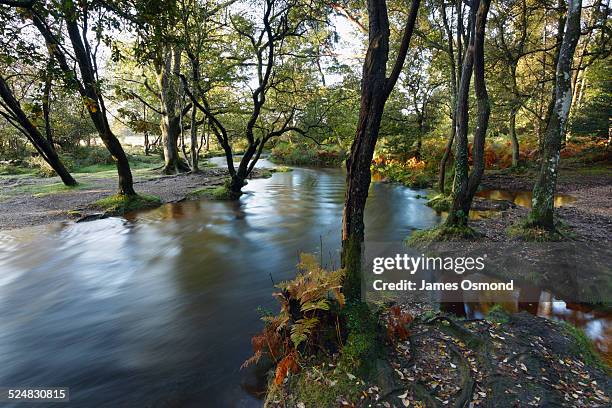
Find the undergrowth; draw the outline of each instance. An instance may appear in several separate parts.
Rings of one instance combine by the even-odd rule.
[[[567,322],[564,321],[559,323],[564,332],[572,341],[570,348],[570,352],[588,365],[599,368],[605,371],[609,374],[612,372],[612,367],[608,366],[601,358],[594,346],[593,343],[587,336],[583,330]]]
[[[437,212],[445,212],[449,211],[452,205],[452,196],[448,196],[439,194],[429,200],[426,204],[428,206]]]
[[[412,232],[410,236],[405,241],[408,246],[421,246],[436,242],[453,241],[474,240],[482,237],[482,234],[475,230],[467,226],[450,226],[443,224],[433,228]]]
[[[577,235],[570,226],[560,221],[556,221],[554,229],[550,230],[539,226],[535,226],[527,219],[520,221],[517,223],[508,227],[506,231],[509,237],[523,241],[530,242],[554,242],[572,240],[576,239]]]

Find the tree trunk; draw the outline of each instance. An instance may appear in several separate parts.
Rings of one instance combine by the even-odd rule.
[[[490,108],[484,75],[484,39],[485,29],[490,0],[475,0],[470,11],[471,29],[468,49],[464,57],[458,97],[457,118],[455,172],[455,181],[453,193],[453,203],[446,221],[446,226],[467,226],[469,212],[473,198],[484,172],[484,150],[486,134],[490,112]],[[475,131],[472,151],[473,159],[473,168],[469,174],[468,161],[468,130],[469,108],[468,101],[470,82],[473,70],[474,72],[474,83],[477,102],[477,125]]]
[[[75,186],[77,183],[68,171],[61,161],[55,150],[46,138],[42,135],[38,129],[28,118],[10,89],[4,79],[0,75],[0,97],[12,115],[12,117],[16,123],[10,122],[19,125],[18,129],[23,132],[46,162],[51,166],[61,179],[64,184],[68,186]]]
[[[518,138],[516,132],[516,111],[512,108],[510,115],[509,127],[510,129],[510,135],[512,147],[512,167],[517,167],[519,163],[519,154],[520,154]]]
[[[565,25],[565,29],[556,67],[555,84],[555,97],[554,108],[546,127],[539,175],[533,190],[532,207],[529,217],[529,224],[550,230],[554,230],[554,196],[559,164],[561,144],[563,140],[572,97],[571,86],[571,66],[575,50],[580,34],[581,0],[569,0],[568,16]]]
[[[160,126],[164,157],[164,166],[162,170],[163,174],[174,174],[189,171],[189,168],[179,156],[178,145],[178,141],[180,134],[180,116],[183,112],[177,112],[178,93],[177,86],[177,81],[178,75],[173,75],[180,71],[180,59],[181,53],[177,46],[164,45],[156,64],[157,81],[162,115],[161,116]]]
[[[390,77],[386,79],[386,68],[389,50],[389,24],[386,0],[367,0],[369,20],[369,43],[363,67],[360,111],[356,134],[347,163],[346,188],[342,227],[342,246],[341,263],[346,272],[343,288],[346,298],[354,300],[359,299],[361,292],[361,262],[362,252],[361,247],[364,240],[364,211],[371,179],[370,168],[386,101],[396,81],[403,64],[413,30],[420,1],[413,0],[410,13],[403,36],[399,54]]]
[[[458,80],[461,74],[457,75],[457,67],[460,63],[461,59],[461,34],[462,26],[460,22],[461,18],[461,2],[457,2],[459,26],[457,28],[457,64],[455,61],[455,53],[453,43],[453,37],[446,13],[445,3],[441,5],[441,11],[444,27],[448,37],[447,46],[447,52],[449,57],[450,67],[451,98],[452,102],[451,111],[451,130],[446,143],[443,155],[439,164],[438,179],[438,189],[443,196],[445,192],[446,167],[450,156],[452,147],[456,132],[456,120],[457,98]]]
[[[198,153],[199,155],[199,144],[197,130],[197,117],[196,119],[197,108],[194,106],[192,110],[190,134],[191,138],[191,144],[190,148],[191,152],[191,172],[195,173],[199,172]]]
[[[47,69],[45,73],[45,82],[43,90],[42,107],[45,126],[45,136],[49,144],[54,148],[54,144],[52,135],[52,131],[50,119],[50,103],[52,84],[52,77],[50,71],[52,68],[52,56],[50,56],[50,59],[47,65]]]

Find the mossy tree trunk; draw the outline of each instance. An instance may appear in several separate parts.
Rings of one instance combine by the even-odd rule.
[[[178,142],[181,131],[180,125],[181,117],[185,112],[177,111],[178,99],[178,74],[180,73],[181,55],[181,49],[176,45],[165,44],[160,46],[159,53],[156,60],[155,65],[161,113],[160,129],[164,155],[164,166],[162,170],[163,174],[175,174],[190,171],[189,166],[179,157]]]
[[[565,135],[566,125],[572,98],[571,79],[571,66],[576,46],[580,36],[581,0],[570,0],[563,38],[558,57],[555,78],[555,99],[553,111],[549,118],[544,137],[539,175],[533,190],[532,209],[529,215],[529,224],[550,230],[554,230],[554,196],[558,174],[561,145]]]
[[[403,34],[397,58],[388,78],[386,77],[390,34],[386,0],[368,0],[369,32],[369,43],[363,67],[360,111],[356,134],[347,163],[346,190],[343,214],[341,263],[346,272],[344,287],[344,294],[349,299],[355,300],[361,297],[361,271],[362,245],[364,241],[364,211],[371,179],[370,168],[378,135],[385,104],[401,72],[414,28],[420,0],[412,0],[410,12]]]
[[[53,169],[61,179],[64,184],[68,186],[75,186],[77,183],[61,161],[56,151],[51,143],[42,135],[38,129],[29,119],[21,107],[20,103],[14,96],[4,78],[0,75],[0,104],[5,108],[6,112],[0,112],[0,115],[4,116],[10,124],[14,126],[26,136],[41,156]]]
[[[471,207],[472,201],[484,172],[484,148],[490,113],[490,106],[484,74],[484,43],[485,29],[490,0],[475,0],[470,11],[470,31],[469,46],[464,58],[457,104],[457,120],[455,166],[455,182],[453,192],[453,202],[446,221],[446,226],[467,226],[469,211]],[[473,166],[470,174],[468,165],[469,151],[467,135],[468,131],[469,108],[468,99],[472,71],[474,71],[474,85],[477,102],[477,121],[474,136],[472,152]]]

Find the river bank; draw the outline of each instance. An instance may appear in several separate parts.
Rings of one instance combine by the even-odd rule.
[[[282,386],[273,387],[265,406],[274,407],[345,406],[350,407],[486,407],[490,406],[517,407],[598,407],[609,406],[612,381],[604,369],[593,363],[591,351],[575,332],[567,326],[524,313],[509,315],[499,310],[492,311],[485,319],[460,320],[448,315],[437,312],[428,305],[405,304],[383,311],[379,318],[381,347],[374,368],[367,377],[356,375],[357,367],[347,367],[337,363],[342,360],[337,356],[317,360],[297,375],[289,377]],[[399,317],[406,322],[406,338],[390,337],[388,327]]]
[[[608,164],[600,164],[595,166],[565,167],[561,170],[557,186],[557,194],[570,197],[556,209],[556,215],[560,221],[569,226],[576,240],[605,242],[609,240],[612,229],[612,166]],[[508,228],[523,219],[528,215],[530,204],[530,193],[533,187],[536,176],[534,171],[515,172],[486,172],[481,184],[481,190],[486,191],[519,192],[526,192],[519,204],[510,206],[498,214],[472,221],[471,225],[484,235],[486,241],[505,241],[511,238],[508,233]],[[509,199],[502,194],[497,198],[504,199]]]
[[[0,177],[0,229],[13,229],[45,224],[61,221],[73,221],[101,216],[101,212],[92,205],[97,201],[115,194],[117,186],[116,171],[104,171],[104,172],[76,174],[79,185],[73,188],[64,187],[58,177],[46,178],[36,177],[30,174]],[[197,198],[197,194],[192,197],[191,193],[202,188],[220,186],[228,176],[227,169],[220,167],[204,167],[197,174],[187,173],[176,175],[162,175],[157,169],[141,169],[133,171],[135,191],[140,194],[158,197],[161,204],[177,202]],[[269,170],[254,169],[253,178],[269,176]]]

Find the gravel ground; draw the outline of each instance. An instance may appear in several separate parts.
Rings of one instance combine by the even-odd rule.
[[[82,188],[51,194],[36,194],[40,187],[60,182],[58,178],[39,178],[28,176],[0,177],[0,229],[13,229],[67,220],[76,220],[68,212],[72,210],[82,210],[92,203],[104,197],[114,194],[117,187],[116,177],[103,178],[94,173],[78,177],[78,181],[84,184]],[[190,191],[207,186],[221,185],[228,175],[226,169],[220,168],[203,168],[199,174],[185,174],[169,176],[162,176],[154,171],[139,171],[134,173],[135,181],[135,188],[138,193],[148,194],[160,197],[163,203],[182,201]]]

